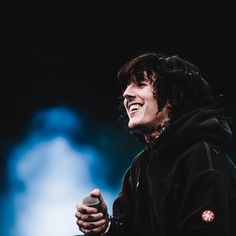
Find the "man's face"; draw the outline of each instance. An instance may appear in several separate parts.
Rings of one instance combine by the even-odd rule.
[[[135,129],[141,132],[148,132],[153,129],[159,126],[162,118],[161,112],[157,114],[158,110],[156,98],[154,98],[153,91],[153,83],[146,77],[144,80],[138,83],[132,82],[127,86],[123,94],[124,100],[124,106],[126,110],[127,114],[129,118],[128,127],[132,129]]]

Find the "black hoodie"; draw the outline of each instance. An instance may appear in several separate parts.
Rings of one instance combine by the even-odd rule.
[[[145,147],[143,151],[135,157],[130,167],[126,172],[123,178],[121,191],[113,206],[113,217],[111,220],[111,227],[106,235],[118,236],[145,235],[149,236],[184,235],[209,235],[236,235],[236,231],[233,222],[236,218],[236,169],[231,159],[227,156],[224,148],[231,140],[231,132],[227,123],[221,115],[214,110],[210,109],[198,109],[181,117],[170,125],[155,142]]]

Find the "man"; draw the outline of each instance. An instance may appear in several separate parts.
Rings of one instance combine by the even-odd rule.
[[[222,103],[211,94],[209,86],[200,73],[196,66],[177,56],[171,56],[154,53],[146,53],[133,58],[120,69],[118,76],[122,89],[124,99],[123,103],[125,110],[124,120],[127,118],[129,130],[144,143],[145,147],[143,151],[136,156],[124,176],[120,193],[113,206],[113,217],[108,217],[106,204],[99,189],[92,191],[90,195],[99,199],[101,203],[100,209],[89,207],[84,204],[78,204],[76,213],[77,223],[81,231],[88,235],[128,236],[139,235],[155,236],[160,235],[236,235],[233,223],[236,215],[236,172],[234,164],[226,154],[226,145],[231,139],[231,133]]]

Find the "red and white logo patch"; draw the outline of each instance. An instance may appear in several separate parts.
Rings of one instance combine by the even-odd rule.
[[[202,217],[203,221],[208,222],[212,222],[214,220],[215,216],[214,212],[210,210],[206,210],[202,213]]]

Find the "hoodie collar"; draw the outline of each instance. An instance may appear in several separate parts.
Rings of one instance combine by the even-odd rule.
[[[165,153],[165,156],[174,156],[172,155],[183,151],[186,148],[196,142],[200,142],[204,141],[209,142],[223,148],[226,142],[230,141],[232,137],[232,133],[229,126],[227,120],[217,111],[212,109],[200,108],[189,113],[185,114],[169,125],[167,129],[151,144],[147,144],[146,149],[152,151],[157,152],[160,154]]]

